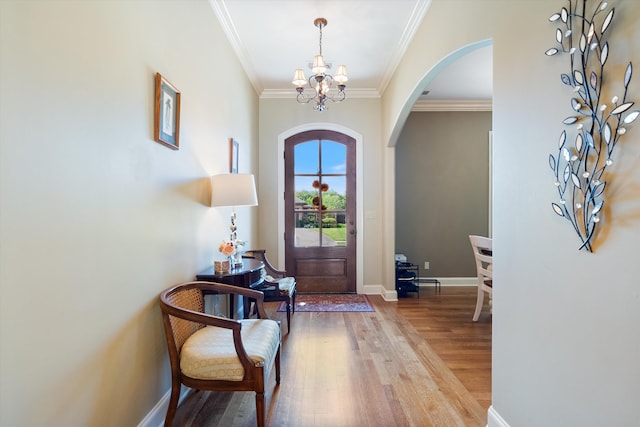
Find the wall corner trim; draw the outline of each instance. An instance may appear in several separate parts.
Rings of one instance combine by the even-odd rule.
[[[492,404],[488,410],[488,418],[487,427],[510,427],[508,423],[502,418],[494,408]]]

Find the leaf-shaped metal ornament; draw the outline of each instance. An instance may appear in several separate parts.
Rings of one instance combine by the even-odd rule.
[[[564,145],[566,141],[566,132],[567,131],[563,130],[560,136],[558,144],[558,148],[562,148]]]
[[[605,42],[605,43],[601,51],[600,60],[601,65],[604,66],[606,62],[608,55],[608,42]]]
[[[602,132],[602,136],[604,139],[607,145],[609,144],[611,140],[612,132],[610,125],[607,123],[606,123],[603,128]]]
[[[577,98],[572,98],[571,101],[572,107],[574,110],[578,112],[582,107],[582,105]]]
[[[572,173],[571,176],[572,180],[574,184],[577,188],[581,188],[581,185],[579,177],[574,173]]]
[[[603,194],[604,190],[606,186],[606,182],[600,182],[599,184],[594,187],[591,194],[591,198],[595,199],[596,198]]]
[[[590,132],[585,132],[585,138],[588,146],[592,148],[596,147],[595,146],[593,137]]]
[[[615,8],[612,8],[610,12],[607,15],[603,22],[601,32],[603,35],[611,23],[614,15],[614,12]]]
[[[552,203],[552,207],[555,213],[560,216],[564,217],[564,214],[562,209],[558,204],[554,203]]]
[[[583,142],[583,138],[582,134],[578,133],[578,134],[576,137],[575,146],[577,151],[579,152],[582,150]]]
[[[626,99],[632,76],[632,65],[629,61],[624,74],[624,95],[619,97],[608,86],[610,78],[605,69],[609,54],[609,45],[604,34],[612,24],[615,12],[605,0],[591,1],[567,0],[567,5],[549,18],[555,28],[556,46],[544,52],[549,56],[569,52],[569,68],[567,73],[560,74],[562,84],[571,87],[573,94],[569,96],[571,107],[575,114],[564,118],[563,123],[568,129],[562,132],[558,141],[558,152],[549,155],[548,161],[553,173],[560,200],[551,204],[555,213],[569,220],[574,230],[580,237],[582,244],[579,248],[592,252],[597,227],[602,220],[600,216],[605,202],[605,182],[600,181],[613,162],[612,157],[618,138],[627,132],[627,125],[640,121],[640,109],[632,110],[635,104]],[[576,139],[569,142],[568,132]],[[612,95],[610,104],[603,100]],[[587,7],[596,7],[592,12],[587,11]],[[604,19],[600,20],[600,12],[604,12]]]
[[[635,110],[627,115],[623,120],[624,125],[625,124],[629,124],[636,120],[640,115],[640,111],[639,110]]]
[[[629,102],[622,104],[617,107],[613,110],[612,110],[610,114],[613,115],[621,114],[622,113],[626,111],[634,105],[634,102]]]
[[[558,28],[556,31],[556,39],[558,43],[562,43],[563,37],[563,32],[562,30]]]
[[[578,70],[574,70],[573,75],[575,83],[579,85],[583,85],[584,83],[584,77],[582,73]]]
[[[584,34],[582,34],[580,38],[579,46],[582,53],[584,53],[586,49],[587,42],[586,38]]]
[[[591,213],[592,215],[596,215],[600,211],[603,206],[604,202],[602,201],[601,201],[597,203]]]
[[[595,30],[593,22],[592,22],[589,28],[589,30],[587,36],[587,42],[590,43],[591,43],[591,41],[595,32]]]

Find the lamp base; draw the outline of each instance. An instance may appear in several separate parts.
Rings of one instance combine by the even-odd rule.
[[[230,258],[231,264],[234,268],[241,267],[243,264],[242,252],[238,251],[231,257]]]

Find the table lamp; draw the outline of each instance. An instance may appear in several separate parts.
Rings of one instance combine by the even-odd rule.
[[[237,229],[235,207],[242,206],[257,206],[258,204],[254,175],[252,174],[222,174],[212,176],[211,180],[212,188],[211,207],[232,207],[230,231],[230,240],[236,244],[237,238]],[[236,265],[241,264],[241,256],[236,259]]]

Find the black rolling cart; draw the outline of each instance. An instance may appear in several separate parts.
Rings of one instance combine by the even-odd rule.
[[[395,274],[396,278],[395,283],[398,297],[407,297],[410,292],[415,292],[419,296],[419,269],[418,265],[408,262],[396,261],[395,270]]]

